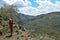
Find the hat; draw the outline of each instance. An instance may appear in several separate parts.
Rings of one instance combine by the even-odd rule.
[[[8,20],[13,20],[11,18]]]

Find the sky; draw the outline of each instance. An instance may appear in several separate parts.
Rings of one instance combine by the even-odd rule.
[[[45,14],[51,12],[60,11],[60,0],[0,0],[0,7],[3,6],[4,2],[5,3],[9,5],[17,5],[19,12],[20,13],[24,13],[22,14],[35,16],[42,14]]]

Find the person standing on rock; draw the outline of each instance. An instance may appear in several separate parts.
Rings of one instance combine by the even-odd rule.
[[[9,36],[12,36],[13,32],[13,24],[14,24],[12,19],[10,17],[8,24],[9,22],[9,26],[11,35]]]
[[[2,23],[2,16],[0,14],[0,36],[2,36],[2,28],[3,30]]]

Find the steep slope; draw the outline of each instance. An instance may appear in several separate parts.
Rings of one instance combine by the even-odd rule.
[[[18,23],[17,25],[18,20],[17,22],[17,16],[16,18],[17,14],[16,10],[17,12],[17,10],[15,6],[11,5],[10,6],[8,5],[4,5],[4,6],[0,8],[0,29],[1,27],[0,31],[0,33],[2,29],[2,32],[4,35],[8,33],[9,31],[8,23],[8,19],[12,18],[15,24],[14,23],[15,27],[17,27]],[[14,29],[15,31],[15,28]],[[17,29],[18,28],[16,28],[16,29]]]

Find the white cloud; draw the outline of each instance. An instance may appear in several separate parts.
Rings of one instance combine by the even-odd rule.
[[[19,2],[20,4],[24,4],[26,6],[32,3],[28,2],[30,1],[25,0],[25,2],[22,0],[3,0],[4,2],[10,5],[15,4],[13,3]]]
[[[45,13],[53,12],[53,11],[60,11],[60,2],[56,1],[56,4],[53,4],[52,2],[50,2],[50,0],[45,0],[45,1],[42,1],[42,0],[36,0],[37,3],[39,3],[40,6],[38,8],[34,8],[30,6],[27,6],[23,8],[22,10],[20,9],[22,13],[27,14],[27,15],[35,15],[35,16],[40,14],[45,14]],[[30,10],[31,10],[31,11]],[[29,11],[30,11],[30,12]]]
[[[27,6],[31,5],[31,2],[30,2],[26,0],[25,1],[24,3],[26,7]]]
[[[2,0],[6,2],[5,3],[9,4],[10,5],[14,4],[17,0]]]
[[[38,9],[28,6],[27,8],[27,6],[21,9],[19,9],[20,11],[18,12],[20,12],[27,15],[36,15],[34,16],[39,15],[38,13]]]
[[[42,0],[36,0],[36,1],[40,6],[38,8],[35,8],[29,5],[31,5],[31,2],[28,1],[28,0],[25,0],[25,2],[23,0],[15,0],[14,2],[12,0],[10,2],[9,1],[5,0],[5,2],[11,5],[11,4],[14,4],[15,2],[20,2],[20,4],[21,4],[25,6],[23,8],[18,8],[20,10],[20,12],[27,15],[33,15],[35,16],[40,14],[44,14],[49,12],[53,12],[53,11],[60,11],[60,2],[59,1],[56,1],[56,3],[54,4],[50,0],[43,0],[43,1]],[[12,3],[10,4],[10,3]]]

